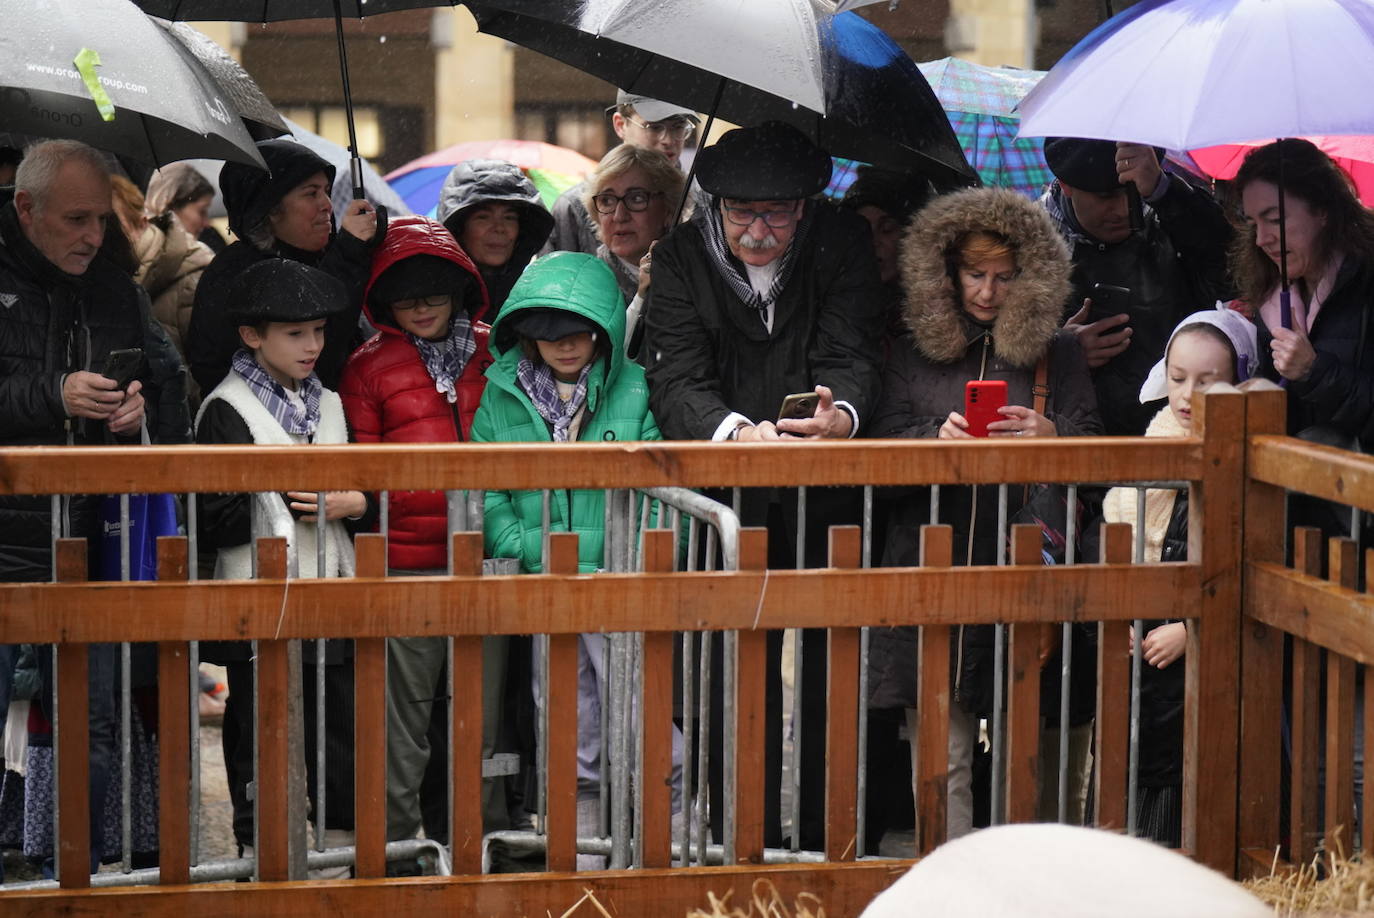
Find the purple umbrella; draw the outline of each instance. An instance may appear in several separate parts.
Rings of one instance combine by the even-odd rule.
[[[1374,134],[1374,95],[1366,91],[1374,82],[1374,0],[1144,0],[1106,22],[1080,41],[1022,101],[1020,137],[1069,136],[1132,141],[1180,150],[1277,137]],[[1280,259],[1284,327],[1290,327],[1287,267]],[[1283,193],[1280,187],[1280,232],[1284,233]]]

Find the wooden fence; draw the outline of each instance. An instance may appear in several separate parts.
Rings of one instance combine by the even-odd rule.
[[[57,584],[0,584],[0,642],[58,643],[60,851],[65,864],[88,860],[85,643],[154,640],[159,648],[161,886],[92,890],[83,870],[62,870],[59,890],[0,892],[4,914],[285,914],[437,908],[462,914],[561,915],[590,890],[614,914],[678,914],[730,889],[739,902],[755,877],[769,877],[786,896],[807,888],[825,898],[828,915],[855,915],[907,862],[855,860],[859,628],[921,624],[917,796],[922,852],[943,840],[950,640],[949,625],[998,622],[1009,626],[1005,820],[1034,819],[1038,779],[1039,683],[1037,636],[1042,624],[1100,622],[1094,823],[1115,829],[1126,826],[1129,658],[1123,651],[1132,619],[1189,618],[1183,849],[1228,874],[1277,843],[1280,630],[1364,665],[1374,656],[1368,601],[1349,589],[1282,566],[1283,487],[1302,488],[1374,510],[1374,463],[1282,438],[1282,394],[1209,395],[1197,411],[1193,438],[801,443],[778,445],[696,443],[452,446],[41,448],[0,450],[0,494],[238,491],[791,486],[1183,481],[1191,483],[1189,562],[1132,565],[1129,526],[1107,527],[1101,563],[1043,567],[1038,529],[1017,526],[1006,566],[954,569],[948,527],[924,527],[921,567],[859,569],[859,531],[841,526],[831,531],[830,569],[766,570],[766,531],[742,532],[739,572],[672,573],[673,537],[665,530],[646,534],[644,573],[577,575],[575,535],[554,535],[544,576],[481,576],[481,536],[454,534],[454,576],[386,578],[382,537],[358,537],[356,579],[286,581],[284,543],[261,540],[257,581],[189,583],[185,540],[163,539],[158,583],[84,583],[84,542],[59,544]],[[260,883],[189,885],[189,645],[190,640],[258,639],[260,695],[286,694],[288,641],[325,636],[355,639],[357,880],[291,883],[284,743],[260,743]],[[483,877],[480,869],[480,702],[454,704],[453,878],[383,879],[385,832],[384,638],[389,634],[455,636],[454,698],[480,700],[482,635],[550,633],[548,873]],[[576,634],[585,631],[644,631],[643,870],[571,875],[575,840]],[[738,629],[735,765],[735,866],[668,868],[672,631]],[[829,628],[825,865],[764,865],[763,849],[764,630],[796,626]],[[1294,743],[1315,744],[1315,674],[1304,648],[1294,654]],[[1294,763],[1294,826],[1312,825],[1311,757]],[[260,736],[279,736],[287,723],[283,705],[258,706]],[[1329,666],[1327,679],[1347,698],[1354,664]],[[1352,567],[1341,552],[1332,577],[1343,584]],[[1327,711],[1343,727],[1352,717],[1344,702]],[[1349,737],[1326,761],[1344,761]]]

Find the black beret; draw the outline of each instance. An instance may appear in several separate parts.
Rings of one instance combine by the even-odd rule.
[[[347,310],[349,303],[348,291],[341,281],[329,274],[291,259],[281,258],[268,258],[254,264],[237,276],[229,286],[227,316],[233,325],[254,325],[261,322],[304,322],[326,317]]]
[[[1109,192],[1120,188],[1116,164],[1117,142],[1108,140],[1061,137],[1046,139],[1044,146],[1045,159],[1051,171],[1060,182],[1073,188],[1095,193]],[[1165,152],[1160,148],[1154,148],[1156,157],[1162,164]]]
[[[589,319],[565,310],[548,308],[532,308],[521,311],[520,315],[511,318],[510,324],[519,335],[533,340],[556,341],[569,336],[586,332],[599,333],[600,329],[598,325]]]
[[[793,200],[809,197],[822,191],[830,180],[832,165],[830,157],[798,129],[784,122],[770,121],[754,127],[739,128],[726,133],[715,144],[702,150],[696,158],[696,176],[702,188],[714,196],[743,200]]]

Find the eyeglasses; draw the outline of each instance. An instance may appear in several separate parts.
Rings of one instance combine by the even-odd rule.
[[[628,190],[622,197],[609,192],[604,192],[593,196],[592,201],[598,213],[605,215],[613,214],[622,202],[629,212],[642,212],[646,210],[652,198],[662,196],[664,192],[652,192],[638,188]]]
[[[393,303],[391,308],[395,312],[402,312],[414,310],[422,307],[433,308],[439,308],[452,304],[452,296],[448,294],[439,294],[422,297],[406,299]]]
[[[757,220],[763,220],[766,226],[773,228],[783,228],[792,224],[797,218],[796,209],[764,211],[758,211],[746,208],[734,207],[726,205],[724,209],[726,219],[731,223],[738,226],[750,226]]]
[[[684,141],[693,134],[696,126],[692,121],[684,118],[648,123],[643,122],[629,116],[622,116],[629,122],[644,130],[657,140],[665,136],[669,136],[677,140]]]

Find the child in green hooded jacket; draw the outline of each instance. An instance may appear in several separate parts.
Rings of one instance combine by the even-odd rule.
[[[625,308],[615,277],[602,261],[583,253],[554,253],[531,264],[517,282],[492,325],[490,347],[495,361],[486,373],[488,382],[470,432],[474,442],[592,442],[658,440],[662,437],[649,409],[648,390],[642,368],[624,358]],[[580,635],[578,703],[578,837],[597,836],[604,636],[599,634]],[[542,572],[543,504],[541,491],[488,491],[485,500],[485,547],[490,557],[518,558],[525,573]],[[557,489],[550,494],[549,521],[551,532],[576,532],[579,537],[579,572],[588,573],[604,568],[604,491]],[[679,813],[682,739],[674,730],[674,813]],[[580,870],[604,867],[604,858],[578,855]]]

